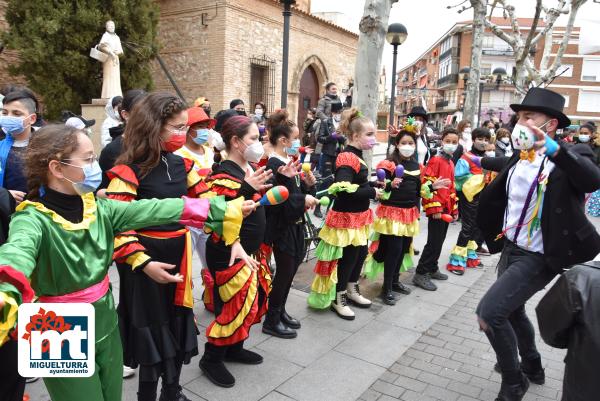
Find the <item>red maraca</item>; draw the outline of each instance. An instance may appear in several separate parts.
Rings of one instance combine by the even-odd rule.
[[[378,182],[379,181],[384,181],[386,177],[385,170],[380,168],[376,170],[376,174]]]
[[[400,178],[403,176],[404,172],[404,166],[400,164],[396,166],[395,171],[395,176],[396,178]]]
[[[441,214],[441,219],[446,222],[449,223],[451,223],[453,221],[453,217],[449,214]]]
[[[284,186],[275,186],[266,192],[257,204],[263,206],[280,204],[286,201],[289,197],[289,193],[288,189]]]

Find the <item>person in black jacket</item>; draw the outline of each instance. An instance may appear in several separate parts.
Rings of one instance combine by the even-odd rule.
[[[277,268],[269,298],[269,306],[262,331],[267,334],[282,338],[293,338],[297,336],[296,329],[300,328],[300,322],[286,312],[285,306],[293,279],[302,261],[305,249],[304,232],[304,210],[318,205],[318,200],[310,194],[314,189],[315,179],[313,174],[309,171],[303,178],[299,176],[289,177],[277,171],[290,164],[298,166],[291,157],[298,155],[300,146],[298,126],[290,120],[287,110],[278,110],[268,118],[269,140],[273,148],[273,152],[269,157],[266,167],[273,172],[272,185],[282,185],[288,189],[289,196],[286,202],[266,208],[267,228],[265,232],[265,243],[272,247]]]
[[[500,173],[481,194],[477,222],[491,253],[502,252],[498,267],[498,278],[481,300],[476,310],[481,329],[485,332],[495,352],[502,375],[502,384],[497,400],[504,401],[521,400],[529,386],[529,380],[539,384],[544,383],[545,377],[540,355],[536,348],[534,329],[525,312],[525,303],[567,267],[594,258],[600,251],[600,237],[584,213],[584,195],[600,188],[600,170],[593,161],[593,154],[589,146],[559,143],[554,140],[557,129],[567,127],[571,122],[562,112],[565,100],[560,94],[541,88],[531,88],[521,104],[510,105],[520,115],[511,135],[514,149],[520,149],[510,158],[488,157],[482,158],[482,168]],[[519,366],[519,354],[522,360]]]
[[[17,367],[18,363],[18,353],[17,348],[16,332],[13,332],[6,343],[0,345],[0,360],[4,362],[0,366],[0,400],[11,401],[22,401],[25,389],[26,379],[19,375]],[[10,217],[14,211],[16,204],[15,200],[8,190],[4,188],[0,188],[0,244],[5,244],[8,234]],[[4,298],[0,295],[0,308],[4,302]]]
[[[343,107],[340,101],[331,103],[331,117],[321,120],[317,140],[322,145],[319,166],[319,173],[324,179],[318,189],[320,191],[325,189],[331,184],[332,180],[326,178],[333,175],[335,159],[346,141],[344,135],[340,133],[339,128],[342,115],[342,111]],[[318,205],[315,209],[314,214],[316,217],[323,218],[320,209]]]
[[[568,349],[565,364],[562,401],[585,401],[597,399],[600,389],[600,382],[597,378],[600,367],[600,345],[597,341],[600,337],[600,274],[600,261],[592,261],[573,267],[561,276],[556,283],[541,300],[536,309],[541,336],[548,345],[555,347]]]

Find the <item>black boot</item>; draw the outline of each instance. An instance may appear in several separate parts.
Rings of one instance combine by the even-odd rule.
[[[160,398],[159,396],[159,401],[192,401],[182,393],[182,387],[179,385],[168,385],[162,387]]]
[[[205,343],[205,352],[199,363],[199,367],[209,380],[218,386],[228,388],[233,387],[235,383],[235,379],[223,363],[225,353],[227,349],[226,347],[221,347],[215,346],[209,343]]]
[[[403,294],[408,295],[411,293],[411,289],[409,288],[399,281],[392,283],[391,291]]]
[[[262,332],[273,336],[286,339],[290,339],[294,338],[298,335],[295,330],[287,326],[282,322],[281,315],[281,307],[277,307],[269,306],[265,320],[262,328]]]
[[[537,359],[529,360],[523,359],[521,363],[521,368],[523,372],[531,382],[542,386],[545,382],[545,372],[542,366],[541,359],[540,357],[536,358]]]
[[[243,348],[244,341],[241,341],[227,348],[225,355],[224,360],[228,362],[235,362],[248,365],[257,365],[263,363],[263,357],[257,353]]]
[[[391,281],[388,280],[384,280],[384,283],[382,288],[381,297],[383,302],[388,305],[395,305],[397,300],[392,290],[392,285]]]
[[[529,382],[526,376],[519,370],[512,375],[503,375],[500,391],[495,401],[521,401],[523,398],[529,387]],[[510,377],[511,376],[516,376],[516,378]]]
[[[301,328],[301,324],[300,321],[294,318],[288,314],[285,308],[285,306],[284,305],[281,309],[281,314],[280,316],[283,323],[290,328],[296,330]]]

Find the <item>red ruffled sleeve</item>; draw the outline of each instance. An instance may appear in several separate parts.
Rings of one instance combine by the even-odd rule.
[[[358,157],[354,154],[350,152],[342,152],[337,156],[336,161],[336,169],[343,167],[350,167],[358,174],[360,170],[360,161]]]

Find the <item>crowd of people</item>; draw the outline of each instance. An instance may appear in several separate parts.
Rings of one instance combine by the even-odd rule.
[[[589,194],[589,214],[600,214],[600,136],[592,124],[581,125],[575,137],[558,138],[557,130],[569,132],[570,121],[562,112],[565,98],[547,89],[531,88],[521,104],[513,104],[514,118],[506,124],[487,120],[480,128],[465,120],[442,129],[439,146],[431,146],[428,115],[423,107],[415,106],[398,127],[390,126],[391,147],[372,175],[362,153],[376,146],[376,124],[338,97],[336,84],[328,83],[325,94],[300,128],[285,110],[268,111],[264,103],[256,102],[249,116],[242,99],[236,99],[212,118],[210,101],[202,96],[190,107],[173,94],[134,89],[107,101],[100,156],[96,155],[87,129],[94,123],[75,115],[62,124],[41,123],[40,104],[29,88],[14,86],[4,88],[0,124],[4,137],[0,143],[0,303],[0,355],[3,361],[0,398],[21,401],[26,380],[18,375],[15,330],[16,308],[22,302],[88,302],[96,308],[96,370],[90,378],[43,378],[52,400],[121,400],[123,378],[138,373],[137,400],[186,401],[180,382],[181,368],[200,353],[192,292],[192,251],[199,257],[204,288],[203,304],[215,317],[208,326],[199,367],[209,380],[221,387],[234,387],[235,379],[227,366],[231,362],[252,365],[263,363],[263,356],[244,347],[252,325],[262,322],[263,333],[285,339],[296,338],[302,323],[285,310],[292,283],[306,251],[305,229],[307,211],[323,218],[308,305],[316,309],[330,309],[343,320],[355,320],[355,308],[370,308],[373,302],[360,292],[361,276],[374,280],[383,275],[380,301],[391,306],[412,290],[399,280],[402,272],[413,268],[414,238],[418,235],[422,211],[427,219],[427,238],[411,283],[430,292],[448,277],[439,266],[449,225],[460,220],[461,231],[447,261],[441,261],[447,272],[460,276],[482,265],[480,255],[501,252],[497,279],[476,308],[479,324],[496,352],[502,383],[497,401],[522,400],[530,382],[543,384],[545,376],[532,325],[524,311],[527,300],[569,266],[593,259],[600,251],[600,237],[583,212],[585,196]],[[289,195],[283,203],[262,206],[258,201],[273,186],[284,187]],[[119,275],[119,303],[115,307],[107,273],[114,261]],[[333,202],[319,201],[326,194]]]

